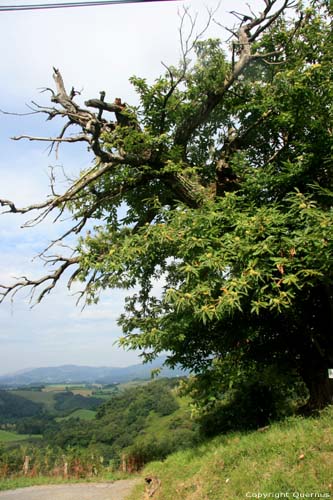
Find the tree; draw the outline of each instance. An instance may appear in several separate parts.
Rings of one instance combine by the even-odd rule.
[[[312,1],[305,8],[292,0],[264,0],[262,13],[250,12],[243,16],[236,12],[237,25],[230,28],[229,55],[219,39],[202,41],[202,33],[194,37],[195,28],[190,12],[185,9],[181,21],[182,25],[190,20],[190,34],[181,36],[182,58],[178,67],[166,67],[166,72],[151,85],[141,78],[131,78],[140,98],[140,108],[133,108],[116,99],[113,103],[106,102],[104,92],[96,99],[87,100],[83,109],[75,101],[76,90],[67,93],[60,71],[54,68],[55,92],[50,88],[52,107],[35,109],[50,119],[60,117],[68,119],[59,136],[52,139],[24,136],[15,139],[46,140],[57,150],[60,143],[85,141],[96,157],[95,164],[58,195],[52,182],[52,194],[45,202],[21,208],[9,200],[0,200],[8,212],[19,213],[38,212],[31,224],[39,222],[52,212],[71,211],[74,225],[53,246],[72,234],[79,234],[75,253],[69,256],[50,255],[50,246],[41,256],[56,269],[38,279],[23,278],[9,286],[2,286],[2,299],[26,287],[37,293],[37,303],[50,292],[68,268],[73,269],[68,285],[77,280],[85,283],[83,294],[89,303],[96,301],[102,289],[119,287],[136,290],[127,299],[125,312],[120,319],[124,334],[120,342],[124,347],[141,349],[147,361],[164,351],[168,351],[167,363],[172,366],[178,363],[198,374],[197,381],[205,381],[206,388],[221,387],[239,372],[250,372],[260,366],[278,365],[281,371],[289,371],[302,377],[309,390],[308,408],[321,408],[332,401],[333,391],[326,370],[333,365],[332,231],[332,37],[332,14],[326,1]],[[155,297],[153,289],[157,279],[165,283],[161,295]],[[80,135],[65,135],[73,124],[81,129]],[[88,221],[94,221],[94,229],[84,235],[83,230]],[[128,207],[125,217],[119,215],[119,205]],[[115,121],[110,120],[107,112],[115,114]]]

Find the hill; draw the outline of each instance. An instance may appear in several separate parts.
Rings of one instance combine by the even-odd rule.
[[[9,392],[5,391],[0,391],[0,423],[4,423],[13,421],[18,418],[29,417],[34,417],[42,415],[42,406],[36,402],[30,401],[26,399],[19,395],[13,394]]]
[[[163,461],[149,463],[143,471],[143,477],[151,479],[150,492],[155,488],[154,499],[163,500],[181,499],[186,500],[230,500],[250,498],[331,498],[333,487],[332,475],[333,461],[333,435],[331,431],[333,423],[333,407],[329,407],[318,418],[307,418],[293,417],[269,427],[246,433],[232,433],[219,436],[197,447],[172,454]],[[128,500],[140,500],[146,497],[140,485]]]
[[[150,378],[152,369],[160,368],[162,366],[164,359],[160,358],[149,364],[138,364],[125,367],[94,367],[88,366],[66,365],[54,367],[43,367],[30,369],[2,376],[0,376],[0,385],[5,386],[20,386],[38,384],[50,384],[93,383],[106,384],[123,383],[138,379],[142,380]],[[184,371],[176,369],[172,370],[164,367],[160,375],[164,377],[175,377],[184,375]]]
[[[185,398],[178,397],[175,389],[178,384],[178,379],[161,379],[144,384],[122,390],[112,396],[104,403],[98,407],[95,418],[84,418],[82,412],[73,412],[64,419],[58,419],[45,430],[44,437],[49,445],[55,445],[65,449],[69,447],[83,447],[93,453],[97,450],[105,459],[111,460],[116,469],[120,464],[121,456],[127,457],[128,471],[134,471],[150,460],[158,458],[163,458],[177,449],[193,445],[198,439],[197,427],[190,420],[190,412],[188,402]],[[89,417],[94,417],[90,412]]]

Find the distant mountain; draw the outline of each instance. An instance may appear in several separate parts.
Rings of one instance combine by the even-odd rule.
[[[162,366],[164,359],[160,358],[147,365],[139,364],[126,367],[93,367],[87,366],[67,365],[55,367],[43,367],[24,370],[8,375],[0,376],[0,386],[18,386],[39,384],[84,383],[99,383],[103,384],[122,383],[138,379],[148,379],[151,375],[151,370]],[[167,377],[174,377],[187,375],[184,371],[177,369],[172,370],[167,368],[163,368],[160,376]]]

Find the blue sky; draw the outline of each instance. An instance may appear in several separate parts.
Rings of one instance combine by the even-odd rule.
[[[33,100],[47,104],[47,96],[38,90],[42,87],[53,87],[52,66],[60,68],[68,88],[82,89],[82,100],[98,97],[100,90],[106,90],[109,101],[119,97],[131,104],[136,104],[136,97],[128,79],[134,74],[152,80],[164,71],[160,63],[175,64],[179,58],[178,18],[177,11],[182,8],[182,1],[173,1],[130,5],[43,11],[1,13],[1,55],[0,109],[14,112],[26,112],[25,104]],[[75,306],[76,298],[69,294],[63,282],[39,305],[31,310],[25,292],[16,296],[14,303],[8,301],[0,306],[0,375],[29,367],[74,364],[124,366],[138,362],[138,353],[122,351],[113,345],[121,333],[115,321],[122,310],[125,293],[121,291],[106,292],[98,305],[87,308],[83,311]],[[9,140],[11,136],[24,134],[49,136],[60,131],[63,124],[46,122],[42,115],[17,117],[0,114],[0,197],[14,200],[18,206],[44,200],[48,193],[48,166],[61,164],[69,174],[74,175],[90,164],[91,158],[83,146],[72,144],[61,147],[58,159],[47,154],[45,143]],[[25,274],[35,276],[43,271],[40,262],[31,259],[46,246],[49,240],[60,234],[60,230],[49,221],[31,229],[19,227],[28,217],[1,215],[0,220],[0,283],[11,283],[14,276]],[[224,11],[236,9],[245,11],[246,2],[241,0],[222,0],[217,17],[223,24],[231,21]],[[187,3],[199,16],[199,26],[206,21],[206,8],[216,8],[216,0],[193,0]],[[212,25],[210,35],[223,35],[219,26]],[[11,4],[33,3],[11,0]],[[250,6],[264,4],[258,0]]]

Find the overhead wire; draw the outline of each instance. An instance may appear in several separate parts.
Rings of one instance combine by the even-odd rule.
[[[176,0],[91,0],[93,1],[86,0],[88,1],[68,2],[61,2],[49,3],[37,4],[33,4],[5,5],[0,5],[0,12],[8,12],[21,11],[34,10],[57,9],[65,8],[82,7],[91,7],[116,4],[143,3],[161,2],[172,1],[178,1]]]

